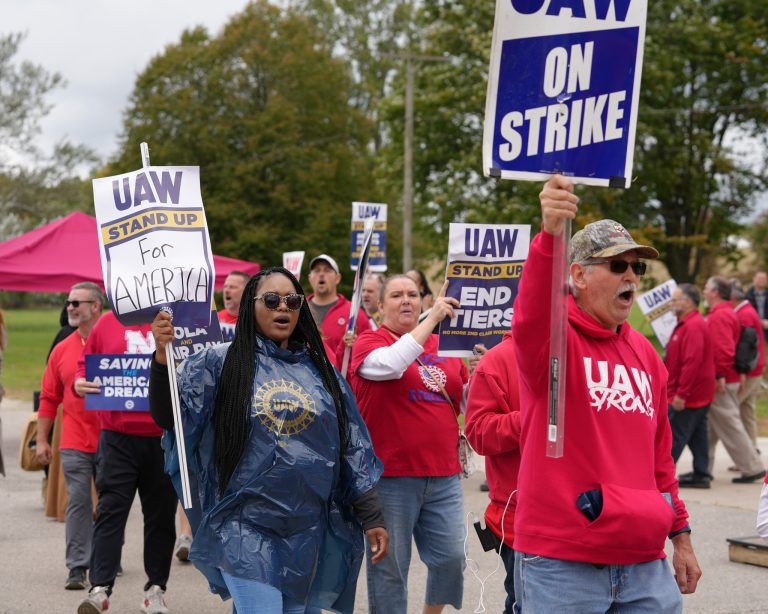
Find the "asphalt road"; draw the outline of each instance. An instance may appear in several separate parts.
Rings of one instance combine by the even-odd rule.
[[[6,478],[0,477],[0,614],[42,613],[74,613],[85,591],[68,591],[63,588],[67,572],[64,563],[64,525],[45,518],[40,490],[42,473],[26,473],[18,468],[17,457],[20,433],[25,419],[31,409],[31,403],[5,399],[0,407],[3,430],[2,446],[7,472]],[[694,545],[704,575],[695,594],[684,598],[685,613],[726,614],[768,613],[768,568],[729,562],[726,538],[754,535],[756,510],[761,484],[737,485],[729,483],[734,474],[727,471],[730,461],[721,446],[718,452],[712,490],[691,490],[681,492],[690,510]],[[131,512],[122,559],[124,575],[118,578],[111,601],[110,613],[139,613],[143,583],[141,510],[137,499]],[[501,612],[503,599],[503,566],[493,573],[499,559],[482,551],[473,530],[467,542],[469,557],[476,562],[469,564],[485,582],[484,590],[469,568],[465,574],[464,612]],[[208,593],[203,577],[191,565],[174,561],[166,595],[171,613],[210,614],[231,612],[231,605]],[[478,489],[484,474],[477,472],[464,482],[465,512],[481,516],[488,497]],[[415,549],[409,581],[411,612],[420,612],[426,577],[424,565],[418,560]],[[358,584],[356,613],[367,612],[364,570]],[[680,472],[690,471],[690,458],[684,455],[680,461]],[[768,437],[760,441],[761,449],[768,452]]]

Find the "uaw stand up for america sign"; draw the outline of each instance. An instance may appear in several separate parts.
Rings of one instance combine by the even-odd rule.
[[[102,256],[102,265],[106,290],[115,315],[125,325],[151,322],[160,307],[172,309],[175,325],[207,326],[210,320],[214,273],[212,255],[200,190],[198,167],[149,167],[137,171],[93,181],[94,199]]]
[[[578,183],[597,186],[630,187],[641,74],[647,0],[497,0],[484,129],[483,162],[485,174],[509,179],[544,180],[552,173],[562,173]]]

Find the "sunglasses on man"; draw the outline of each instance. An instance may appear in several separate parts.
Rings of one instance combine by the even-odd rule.
[[[628,267],[631,267],[634,274],[641,277],[646,273],[647,267],[647,263],[639,261],[631,262],[623,260],[596,259],[592,260],[588,260],[583,263],[586,265],[597,265],[608,264],[611,272],[615,274],[622,274],[626,272]]]
[[[302,294],[292,293],[282,296],[275,292],[266,292],[263,294],[255,297],[254,300],[261,300],[267,309],[273,311],[277,310],[281,302],[285,304],[287,309],[291,311],[296,311],[300,309],[303,303],[304,297]]]
[[[77,309],[80,305],[82,303],[94,303],[97,301],[91,300],[66,300],[65,303],[65,307],[69,307],[70,305],[74,308]]]

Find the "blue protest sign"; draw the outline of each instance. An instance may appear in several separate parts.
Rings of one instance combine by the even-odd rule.
[[[550,174],[561,173],[580,183],[598,186],[629,187],[632,179],[633,154],[638,107],[647,4],[645,0],[497,0],[483,142],[484,174],[510,179],[545,181]]]
[[[374,224],[368,259],[368,272],[385,272],[387,268],[386,252],[387,230],[387,205],[381,203],[353,202],[352,217],[352,238],[351,243],[350,266],[353,271],[357,270],[364,238],[365,220],[369,218],[374,218]]]
[[[100,385],[100,392],[96,394],[86,394],[85,399],[85,410],[105,410],[147,412],[149,408],[147,396],[152,355],[142,354],[85,354],[86,380]]]
[[[475,344],[483,344],[489,349],[501,341],[503,334],[510,329],[513,312],[513,304],[529,247],[530,239],[530,225],[450,224],[447,276],[449,283],[447,295],[457,299],[461,306],[454,310],[454,318],[445,320],[440,324],[438,354],[442,356],[470,357]]]

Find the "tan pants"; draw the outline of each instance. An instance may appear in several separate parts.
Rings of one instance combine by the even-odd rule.
[[[718,440],[721,439],[728,453],[744,475],[753,475],[765,470],[762,462],[743,425],[739,409],[738,396],[739,383],[727,384],[725,392],[717,392],[711,405],[708,424],[709,428],[710,455],[710,474],[713,470],[715,450]]]
[[[762,376],[747,377],[744,387],[738,397],[740,416],[745,429],[755,448],[757,449],[757,440],[758,430],[756,412],[756,401],[763,382]]]

